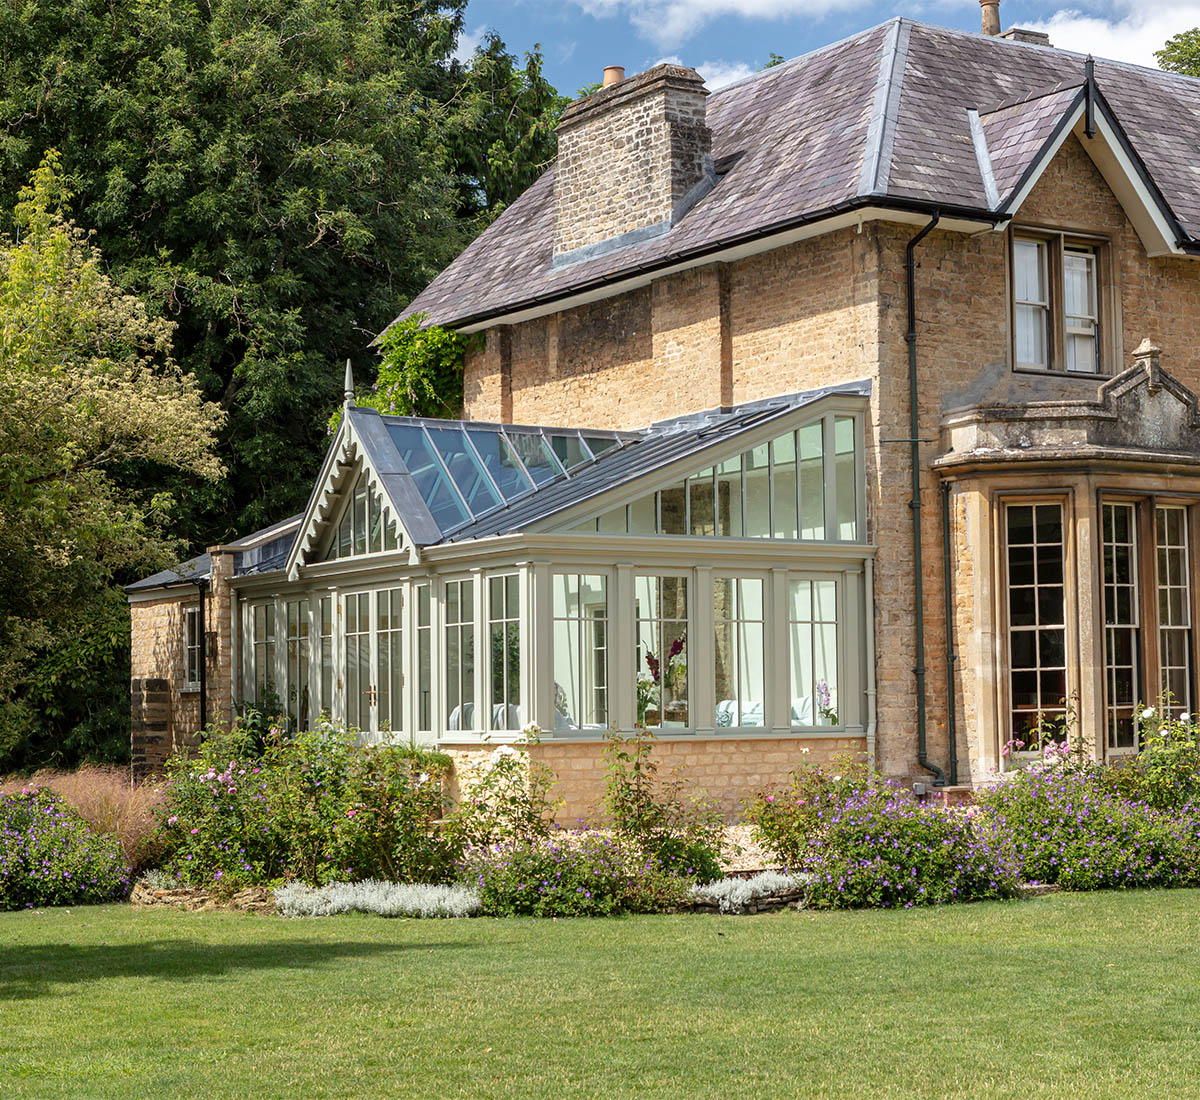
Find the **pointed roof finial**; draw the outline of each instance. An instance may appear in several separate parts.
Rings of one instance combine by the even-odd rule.
[[[344,386],[344,407],[350,408],[355,406],[354,393],[354,382],[351,361],[348,357],[346,363]]]
[[[1095,98],[1096,86],[1094,57],[1088,53],[1085,62],[1085,134],[1090,139],[1096,136],[1095,116]]]

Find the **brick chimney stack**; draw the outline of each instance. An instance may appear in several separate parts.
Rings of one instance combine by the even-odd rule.
[[[980,0],[981,10],[981,31],[984,36],[998,36],[1001,32],[1001,27],[999,15],[999,0]]]
[[[697,198],[697,190],[712,180],[711,133],[706,123],[706,87],[696,70],[667,63],[622,80],[619,67],[606,68],[603,88],[567,107],[558,126],[558,153],[554,181],[554,261],[567,262],[655,236],[667,230]]]

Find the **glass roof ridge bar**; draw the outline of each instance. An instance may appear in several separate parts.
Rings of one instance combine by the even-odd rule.
[[[492,486],[500,503],[497,507],[501,507],[508,502],[504,493],[488,468],[487,464],[482,455],[475,446],[473,441],[470,437],[470,432],[464,427],[459,428],[464,441],[472,454],[478,462],[478,467]],[[487,515],[493,508],[479,513],[479,516]]]

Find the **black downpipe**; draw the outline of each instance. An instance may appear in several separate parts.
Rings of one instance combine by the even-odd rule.
[[[950,483],[945,481],[941,485],[943,555],[943,581],[945,604],[946,673],[946,696],[948,711],[948,734],[949,754],[948,769],[950,786],[957,785],[956,712],[955,665],[957,658],[954,652],[954,620],[953,613],[950,536],[951,532],[950,517]]]
[[[917,702],[918,764],[934,775],[934,786],[946,786],[946,774],[927,758],[927,721],[922,544],[920,482],[920,459],[915,276],[915,249],[940,221],[940,212],[935,209],[928,224],[908,242],[906,250],[907,329],[905,339],[908,347],[912,497],[910,504],[913,532],[914,580],[915,666],[914,670]]]
[[[207,667],[208,653],[206,619],[206,595],[209,585],[207,578],[199,578],[196,583],[199,590],[198,630],[200,645],[199,674],[199,691],[200,729],[205,729],[207,725]]]

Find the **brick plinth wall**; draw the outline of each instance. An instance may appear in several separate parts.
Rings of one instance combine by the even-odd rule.
[[[131,760],[134,774],[143,774],[160,770],[171,752],[170,734],[171,700],[168,681],[162,678],[133,678],[131,682]]]
[[[790,774],[806,763],[830,765],[842,758],[866,753],[864,738],[705,739],[683,738],[654,740],[653,757],[657,762],[660,780],[683,780],[687,794],[704,794],[713,799],[729,821],[738,817],[747,799],[762,790],[786,784]],[[603,818],[602,804],[606,775],[601,742],[547,742],[532,747],[530,756],[549,765],[557,779],[551,797],[563,800],[556,819],[560,825],[573,826],[581,820],[596,822]],[[446,747],[446,751],[455,759],[456,770],[472,764],[494,751],[493,747]]]

